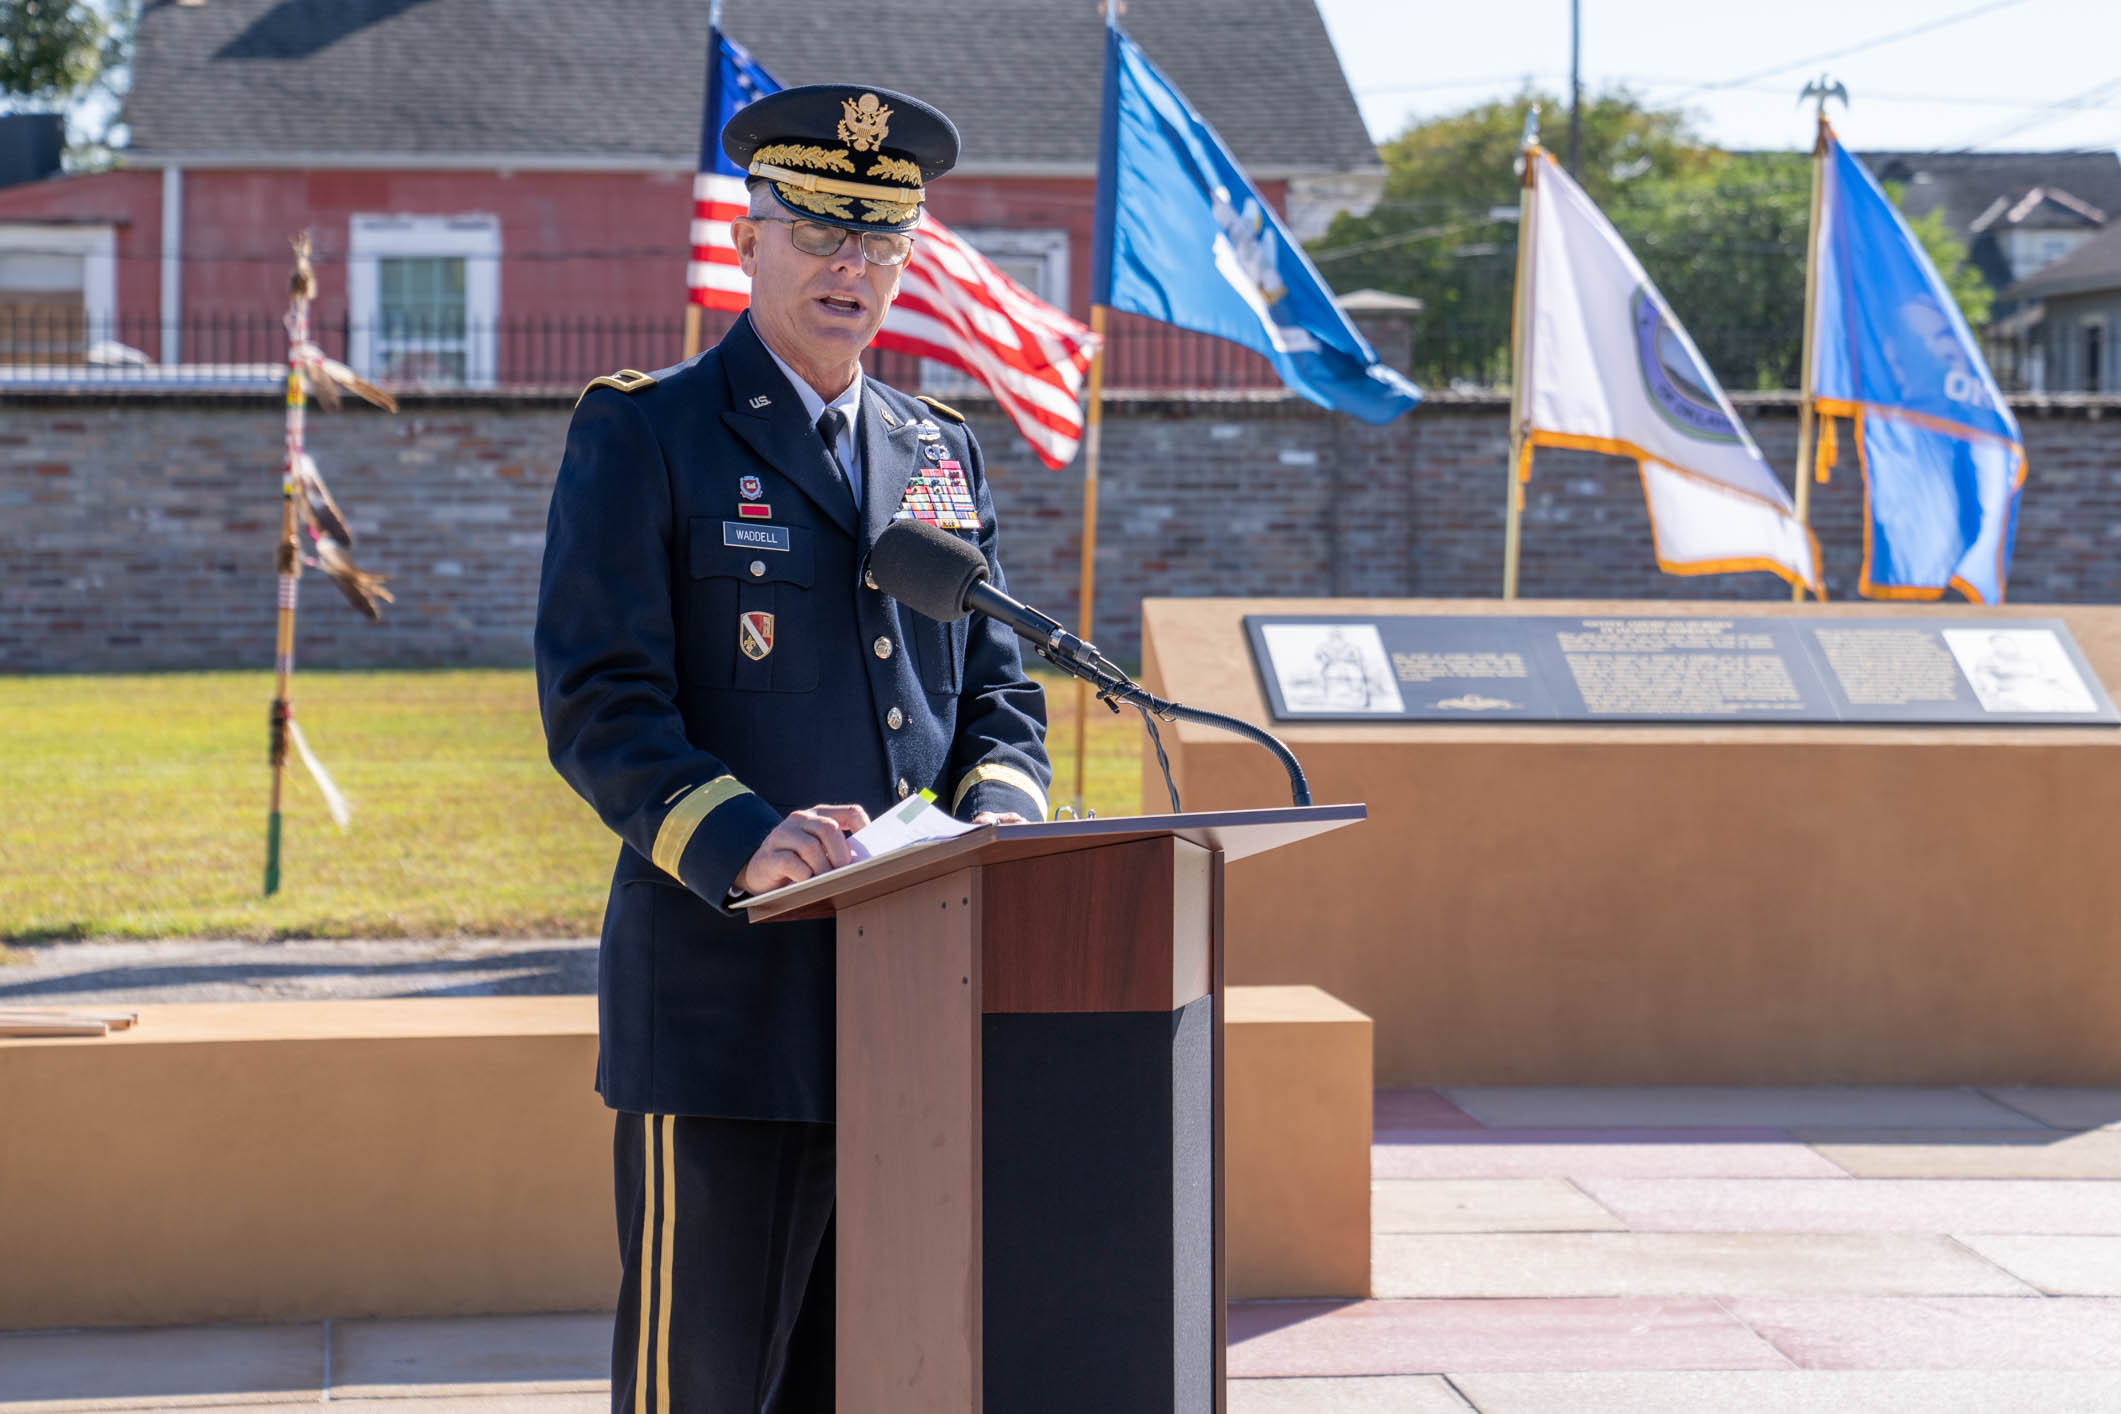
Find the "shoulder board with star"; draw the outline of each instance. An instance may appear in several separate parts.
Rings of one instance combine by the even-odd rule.
[[[631,369],[622,369],[614,373],[598,377],[587,384],[577,402],[577,406],[587,392],[602,387],[609,387],[628,394],[637,393],[656,384],[657,379],[652,375]]]
[[[944,417],[961,424],[966,421],[964,415],[952,407],[926,395],[915,395],[917,400],[925,404]]]

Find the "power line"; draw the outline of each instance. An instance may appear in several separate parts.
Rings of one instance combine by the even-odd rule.
[[[1425,239],[1436,238],[1471,230],[1495,223],[1494,217],[1421,228],[1380,237],[1329,250],[1310,253],[1313,263],[1323,263]]]
[[[1394,94],[1490,86],[1523,82],[1536,77],[1558,77],[1560,70],[1524,70],[1516,73],[1477,78],[1365,87],[1354,91],[1357,97],[1381,96]]]
[[[2022,4],[2025,0],[1989,0],[1980,5],[1852,45],[1783,63],[1729,80],[1699,85],[1679,96],[1679,101],[1697,94],[1738,87],[1822,63],[1846,57],[1941,29],[1988,13]]]
[[[1969,140],[1959,147],[1937,150],[1944,152],[1971,152],[1975,149],[2031,129],[2045,125],[2077,112],[2099,108],[2093,101],[2121,89],[2121,79],[2110,79],[2070,97],[2042,105],[2033,116],[2008,123]]]
[[[2052,102],[1999,96],[1971,96],[1959,93],[1881,92],[1865,86],[1857,96],[1863,102],[1883,102],[1981,107],[2013,108],[2027,111],[2044,110],[2055,106]],[[1652,88],[1682,87],[1692,84],[1693,80],[1622,74],[1613,76],[1621,82]],[[1786,84],[1721,84],[1718,91],[1743,91],[1783,95],[1787,93]],[[2121,105],[2087,105],[2086,110],[2118,109]]]

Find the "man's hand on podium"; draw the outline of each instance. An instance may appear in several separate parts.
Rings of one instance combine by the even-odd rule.
[[[1029,823],[1026,818],[1015,812],[982,811],[975,815],[972,822],[975,826],[991,824],[1002,825]]]
[[[797,883],[850,863],[853,857],[846,838],[870,824],[869,816],[861,805],[820,805],[792,812],[770,832],[740,873],[735,886],[745,894],[758,895],[786,885]]]

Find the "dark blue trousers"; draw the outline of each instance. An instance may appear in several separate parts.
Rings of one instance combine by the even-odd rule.
[[[834,1126],[824,1124],[621,1113],[616,1116],[614,1147],[615,1197],[623,1276],[614,1334],[611,1393],[613,1414],[830,1414],[834,1406]]]

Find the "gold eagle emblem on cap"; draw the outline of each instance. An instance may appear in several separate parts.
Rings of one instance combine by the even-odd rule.
[[[894,111],[883,105],[875,93],[864,93],[857,99],[843,100],[843,117],[837,127],[838,140],[848,143],[856,152],[868,152],[880,147],[888,135],[888,123]]]

